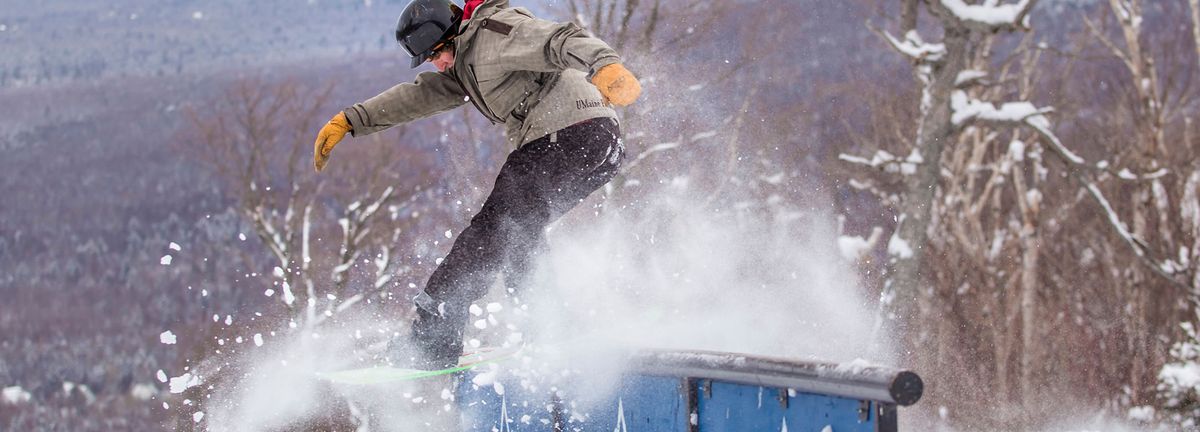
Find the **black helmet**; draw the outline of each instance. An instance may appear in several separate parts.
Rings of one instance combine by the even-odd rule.
[[[433,56],[433,48],[453,37],[461,21],[463,11],[449,0],[413,0],[404,10],[398,20],[396,27],[396,40],[412,57],[411,67],[415,68]]]

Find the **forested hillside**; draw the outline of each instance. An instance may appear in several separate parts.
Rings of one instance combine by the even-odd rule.
[[[971,430],[1051,429],[1081,417],[1133,421],[1139,427],[1186,428],[1196,410],[1195,335],[1187,331],[1200,303],[1200,152],[1196,137],[1198,57],[1194,0],[1042,0],[1031,10],[954,9],[1018,2],[829,0],[670,2],[621,0],[514,2],[550,18],[574,21],[615,46],[646,88],[642,100],[621,112],[628,156],[621,175],[563,223],[558,239],[598,238],[591,221],[626,221],[611,237],[636,238],[629,274],[568,278],[605,281],[592,294],[656,299],[653,312],[681,309],[654,292],[705,285],[706,270],[727,265],[746,285],[692,293],[707,302],[774,302],[757,319],[792,335],[839,314],[801,308],[821,283],[863,310],[855,339],[811,344],[918,370],[930,385],[925,400],[904,414],[914,430],[943,427]],[[390,33],[404,1],[68,1],[28,3],[0,0],[0,191],[0,388],[0,428],[18,430],[202,429],[222,419],[205,402],[221,389],[259,337],[280,341],[322,331],[341,332],[365,318],[403,322],[413,296],[485,197],[506,154],[500,126],[490,125],[469,106],[375,136],[344,142],[324,174],[311,171],[312,138],[334,112],[415,76]],[[338,399],[313,406],[315,420],[265,424],[263,428],[350,428],[363,423]],[[826,351],[794,345],[789,335],[762,354],[811,355]],[[688,238],[719,239],[701,264]],[[171,378],[205,375],[207,385],[174,390]]]

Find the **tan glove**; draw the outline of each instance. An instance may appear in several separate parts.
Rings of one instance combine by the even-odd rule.
[[[314,145],[314,166],[317,172],[321,172],[327,163],[333,149],[352,128],[343,112],[339,112],[325,125],[320,130]]]
[[[603,67],[594,74],[591,81],[599,90],[606,102],[618,106],[626,106],[634,102],[639,96],[641,92],[641,87],[636,77],[622,65],[617,62]]]

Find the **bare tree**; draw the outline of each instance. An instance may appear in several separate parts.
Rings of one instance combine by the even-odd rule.
[[[1194,303],[1194,273],[1179,264],[1190,261],[1192,238],[1171,215],[1187,211],[1173,205],[1186,205],[1188,185],[1164,185],[1173,170],[1181,170],[1179,151],[1170,152],[1170,125],[1191,104],[1190,80],[1155,71],[1155,63],[1141,47],[1122,49],[1090,20],[1087,27],[1125,64],[1133,80],[1128,124],[1136,124],[1139,160],[1118,148],[1108,149],[1108,159],[1091,163],[1069,148],[1054,132],[1049,116],[1054,110],[1028,102],[1037,98],[1041,53],[1052,49],[1028,37],[1006,58],[996,58],[996,39],[1008,31],[1026,29],[1034,1],[969,3],[955,0],[925,1],[925,8],[939,22],[945,38],[939,43],[926,43],[917,32],[919,2],[912,0],[901,3],[902,38],[874,29],[892,48],[912,61],[922,93],[915,138],[875,136],[912,147],[878,152],[872,158],[842,154],[841,160],[879,171],[884,179],[852,181],[894,209],[899,224],[888,248],[894,257],[891,277],[884,281],[885,316],[900,338],[900,355],[917,365],[943,365],[962,351],[962,340],[984,335],[993,370],[982,378],[995,384],[1000,401],[1019,400],[1023,414],[1039,406],[1038,371],[1046,369],[1045,359],[1052,355],[1043,345],[1048,317],[1046,281],[1059,279],[1045,263],[1045,222],[1055,226],[1081,200],[1102,216],[1096,219],[1134,260],[1112,260],[1113,272],[1137,270],[1153,276],[1133,285],[1112,284],[1117,304],[1129,304],[1134,318],[1124,321],[1134,351],[1128,383],[1134,404],[1145,398],[1146,365],[1161,364],[1149,348],[1157,325],[1146,319],[1171,313],[1150,302],[1145,290],[1166,285]],[[1127,47],[1139,42],[1137,25],[1142,21],[1139,1],[1114,1],[1109,5],[1122,23]],[[1061,188],[1050,174],[1056,164],[1064,168],[1060,176],[1073,181],[1079,193],[1063,201],[1046,203],[1042,187]],[[1130,188],[1143,190],[1130,205],[1109,199]],[[1016,97],[1015,102],[990,102]],[[1172,73],[1189,70],[1173,66]],[[1178,259],[1168,251],[1180,250]],[[938,348],[918,351],[917,346]]]
[[[339,147],[339,159],[331,172],[318,176],[310,171],[312,123],[324,113],[332,87],[312,91],[293,81],[275,85],[245,80],[235,85],[217,105],[206,111],[191,111],[188,117],[193,138],[189,146],[238,192],[240,210],[252,223],[258,237],[274,260],[270,273],[275,280],[268,294],[276,297],[290,311],[292,323],[308,329],[372,296],[386,295],[389,283],[401,269],[398,237],[408,220],[401,217],[420,196],[420,188],[399,186],[400,173],[419,174],[422,167],[410,165],[420,158],[405,159],[391,140],[404,136],[403,127],[395,134],[373,136],[369,145],[377,153],[369,157],[356,157],[351,147],[364,144],[348,142]],[[351,284],[350,270],[369,262],[368,283]],[[322,233],[336,233],[336,245],[321,244]],[[328,208],[329,203],[339,206],[334,212]]]
[[[927,11],[938,20],[943,32],[943,40],[939,43],[926,43],[918,33],[916,0],[906,0],[903,4],[902,39],[877,30],[893,49],[905,56],[913,63],[916,77],[922,87],[919,120],[911,154],[901,160],[876,158],[874,165],[895,162],[907,164],[906,178],[896,210],[899,215],[897,232],[891,241],[890,250],[896,252],[892,277],[886,282],[884,295],[887,321],[899,343],[898,354],[911,360],[915,346],[924,341],[926,335],[913,326],[924,319],[919,303],[924,299],[921,287],[927,283],[922,272],[928,267],[926,246],[928,242],[935,197],[942,167],[941,163],[946,146],[954,142],[963,129],[964,118],[955,118],[954,105],[966,97],[959,87],[978,77],[969,67],[972,53],[986,51],[986,45],[994,33],[1021,30],[1027,28],[1027,17],[1037,0],[1023,0],[1016,4],[998,4],[970,5],[958,0],[925,1]]]
[[[1197,168],[1190,144],[1179,149],[1173,142],[1190,142],[1191,117],[1196,104],[1195,70],[1186,46],[1199,40],[1195,7],[1191,8],[1191,40],[1181,33],[1160,34],[1151,39],[1144,26],[1147,21],[1146,5],[1140,0],[1110,0],[1107,7],[1120,35],[1114,39],[1102,23],[1086,17],[1084,22],[1092,36],[1123,66],[1129,80],[1121,87],[1128,102],[1105,116],[1107,123],[1121,128],[1106,145],[1113,159],[1102,163],[1134,168],[1100,173],[1087,180],[1088,189],[1099,197],[1102,190],[1123,194],[1128,198],[1104,206],[1109,220],[1142,265],[1141,270],[1130,274],[1128,285],[1112,293],[1134,312],[1123,323],[1130,337],[1133,357],[1127,380],[1133,406],[1147,402],[1153,391],[1151,384],[1157,375],[1154,366],[1165,363],[1166,346],[1162,339],[1182,336],[1173,323],[1194,318],[1188,311],[1200,304],[1200,274],[1193,263],[1200,259],[1200,250],[1196,249],[1197,231],[1185,215],[1194,207]],[[1171,16],[1182,16],[1182,2],[1160,2],[1151,5],[1161,19],[1173,24]],[[1182,308],[1175,302],[1163,302],[1164,298],[1186,299]]]
[[[291,80],[276,84],[249,79],[237,83],[211,105],[187,111],[186,150],[212,168],[237,199],[237,210],[249,223],[265,251],[241,251],[247,269],[260,269],[269,284],[265,291],[285,313],[271,316],[277,320],[263,326],[308,334],[347,311],[390,303],[408,304],[396,278],[411,271],[408,246],[434,191],[420,183],[429,178],[433,161],[402,144],[407,134],[404,126],[360,140],[347,140],[339,146],[334,163],[319,176],[311,170],[312,142],[315,127],[331,112],[328,102],[333,86],[313,89]],[[230,365],[217,348],[199,344],[190,372],[210,385],[221,386],[237,374],[237,365]],[[358,407],[347,401],[330,400],[334,409],[325,420],[348,428],[348,423],[366,424]],[[184,396],[204,401],[197,387]],[[182,418],[179,425],[191,428],[194,422]]]

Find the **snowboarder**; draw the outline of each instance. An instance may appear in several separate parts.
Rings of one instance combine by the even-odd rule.
[[[403,83],[337,114],[319,131],[314,150],[315,170],[322,171],[332,151],[347,132],[358,138],[406,122],[448,111],[469,102],[494,124],[504,123],[511,151],[501,169],[491,193],[416,298],[417,313],[411,336],[392,342],[389,351],[390,360],[426,370],[454,366],[463,350],[462,341],[470,304],[482,297],[500,274],[508,288],[519,289],[530,271],[531,260],[542,241],[544,228],[615,176],[624,154],[614,106],[625,106],[636,101],[642,89],[635,76],[622,65],[620,56],[606,43],[588,35],[576,25],[541,20],[523,8],[510,8],[507,0],[468,0],[462,9],[448,0],[414,0],[403,10],[396,27],[396,40],[411,56],[413,69],[429,61],[439,70],[420,73],[413,83]]]

